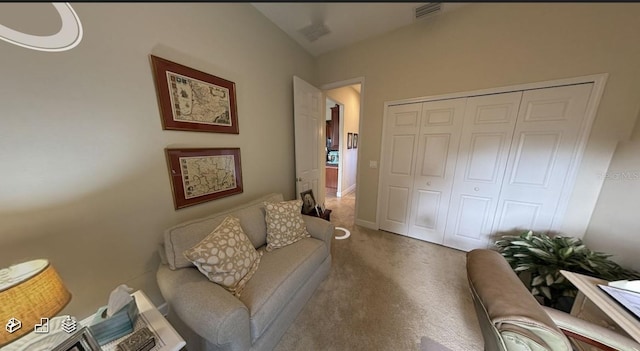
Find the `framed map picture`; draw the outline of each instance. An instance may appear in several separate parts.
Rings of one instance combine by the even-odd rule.
[[[195,148],[173,149],[165,149],[173,193],[175,209],[178,209],[243,192],[240,153],[240,148]]]
[[[162,119],[163,129],[168,130],[181,130],[239,134],[235,88],[235,83],[158,57],[151,55],[156,87]]]

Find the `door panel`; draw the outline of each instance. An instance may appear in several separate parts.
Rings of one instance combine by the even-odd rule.
[[[379,225],[381,229],[400,234],[408,234],[409,209],[413,189],[414,167],[414,157],[417,144],[418,132],[422,108],[421,103],[407,105],[390,106],[387,111],[382,153],[383,161],[381,165],[381,201],[379,215]]]
[[[561,132],[532,133],[524,132],[519,135],[518,143],[515,153],[514,162],[509,183],[515,185],[547,187],[555,161],[558,155],[558,149],[562,136]]]
[[[412,166],[413,149],[415,142],[415,135],[395,135],[393,139],[391,147],[391,168],[390,173],[397,176],[411,176]]]
[[[495,183],[503,166],[502,159],[505,144],[505,140],[511,136],[505,132],[500,133],[472,133],[471,137],[466,167],[465,181],[474,182],[472,181],[491,183]]]
[[[299,198],[299,193],[312,188],[317,203],[324,203],[324,191],[320,191],[323,187],[320,179],[324,179],[324,158],[322,155],[324,148],[323,134],[325,125],[325,119],[323,116],[322,92],[308,83],[297,77],[293,77],[294,99],[294,121],[295,135],[296,189]]]
[[[523,95],[521,108],[513,139],[512,151],[507,164],[508,179],[503,186],[496,214],[494,231],[507,231],[520,228],[542,231],[554,230],[554,225],[560,225],[562,215],[557,210],[563,189],[568,186],[573,187],[571,180],[567,180],[569,170],[576,156],[576,148],[584,120],[587,104],[590,97],[593,83],[526,91]]]
[[[426,230],[437,230],[437,220],[438,212],[441,208],[442,193],[438,191],[419,190],[417,193],[417,198],[416,219],[414,223],[414,226],[422,228]]]
[[[510,148],[519,108],[522,92],[472,97],[468,99],[463,124],[458,155],[458,163],[455,173],[451,200],[444,238],[444,245],[467,251],[476,248],[486,248],[488,244]]]
[[[422,118],[420,124],[415,177],[413,181],[413,199],[410,216],[409,236],[436,243],[442,244],[453,183],[458,147],[467,98],[427,102],[422,105]]]

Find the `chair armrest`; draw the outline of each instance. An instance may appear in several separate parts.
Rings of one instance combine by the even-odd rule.
[[[562,331],[569,336],[581,341],[594,345],[604,350],[636,351],[640,351],[640,344],[625,336],[611,330],[589,322],[578,318],[558,310],[543,306],[545,311]]]
[[[209,342],[215,345],[222,345],[227,344],[224,349],[239,350],[248,350],[251,346],[249,312],[247,308],[242,302],[220,286],[210,281],[195,268],[183,268],[175,270],[171,270],[168,265],[161,264],[157,272],[157,280],[162,294],[172,311],[191,329]]]
[[[320,218],[306,215],[302,215],[304,221],[306,226],[309,233],[312,237],[323,241],[327,244],[327,248],[330,250],[331,243],[334,235],[335,230],[335,226],[330,222]]]

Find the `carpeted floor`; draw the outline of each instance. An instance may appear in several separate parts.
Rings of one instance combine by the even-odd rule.
[[[327,199],[327,208],[332,208],[331,223],[351,230],[351,236],[344,240],[332,240],[332,266],[330,274],[315,293],[276,347],[276,351],[311,350],[387,350],[470,351],[483,350],[483,344],[468,288],[465,269],[465,253],[402,236],[355,226],[353,222],[354,193],[348,197]]]

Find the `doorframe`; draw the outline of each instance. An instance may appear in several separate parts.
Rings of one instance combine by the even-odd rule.
[[[572,184],[571,188],[564,186],[559,202],[555,218],[563,218],[563,223],[558,223],[554,220],[552,227],[558,229],[566,226],[565,216],[576,182],[577,175],[591,132],[597,111],[609,74],[605,73],[591,75],[521,84],[484,89],[413,98],[389,101],[384,101],[384,106],[380,153],[380,164],[378,168],[378,191],[376,207],[376,228],[378,230],[381,216],[382,176],[381,171],[384,160],[383,153],[385,149],[384,136],[387,126],[388,117],[387,112],[390,106],[459,98],[506,93],[516,91],[533,90],[579,84],[593,83],[593,89],[585,111],[585,118],[580,129],[580,136],[575,149],[576,155],[569,169],[565,184]],[[594,180],[596,186],[594,192],[589,197],[591,201],[580,203],[583,207],[582,214],[579,218],[591,218],[604,182],[604,176]],[[571,223],[571,236],[583,237],[586,232],[589,223],[588,219],[582,223]],[[613,156],[613,152],[605,156],[607,170]]]
[[[339,88],[356,84],[360,84],[360,98],[359,119],[358,123],[359,127],[359,135],[358,146],[356,154],[358,159],[356,165],[356,190],[354,216],[356,224],[359,224],[358,221],[359,206],[358,195],[360,187],[358,185],[360,182],[361,155],[362,134],[364,122],[363,116],[365,92],[365,77],[361,76],[345,80],[328,83],[320,86],[320,89],[326,97],[325,91]],[[343,125],[342,118],[341,120],[341,125]],[[342,163],[342,155],[340,161]]]

